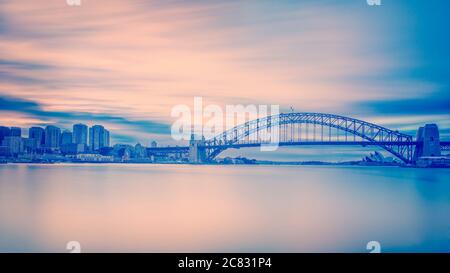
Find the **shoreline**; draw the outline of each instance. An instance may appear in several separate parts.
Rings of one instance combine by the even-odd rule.
[[[176,162],[99,162],[91,161],[69,162],[64,162],[60,161],[56,162],[22,162],[9,161],[5,162],[0,162],[0,166],[3,165],[13,164],[24,165],[50,165],[59,164],[70,165],[87,164],[110,165],[180,165],[209,166],[341,166],[364,167],[398,167],[407,168],[430,169],[446,169],[450,168],[450,166],[432,166],[424,167],[412,165],[398,164],[369,163],[359,162],[358,161],[352,162],[269,162],[263,161],[250,164],[237,163],[233,164],[213,163],[198,163]]]

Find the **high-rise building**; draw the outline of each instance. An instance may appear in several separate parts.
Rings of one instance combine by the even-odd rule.
[[[110,132],[103,127],[104,126],[98,125],[93,125],[89,130],[89,145],[91,150],[93,151],[97,151],[101,148],[105,147],[109,147],[110,143],[109,138],[110,138],[109,133]]]
[[[0,144],[1,144],[4,138],[5,137],[7,136],[11,136],[10,129],[9,127],[1,126],[0,127]]]
[[[104,132],[104,140],[103,147],[110,147],[110,133],[109,131],[105,129]]]
[[[156,141],[152,141],[150,145],[151,148],[156,148],[157,146],[157,142]]]
[[[36,148],[39,148],[43,146],[45,142],[45,133],[43,128],[39,127],[33,127],[29,128],[29,138],[34,140],[36,145]]]
[[[17,137],[21,137],[21,128],[17,127],[11,127],[10,131],[10,135],[13,136]]]
[[[37,148],[37,143],[36,139],[30,138],[21,138],[23,143],[24,152],[28,154],[32,154],[36,152],[38,147]]]
[[[68,145],[73,143],[73,141],[72,132],[71,132],[67,130],[66,129],[63,133],[62,131],[60,144],[61,146],[64,145]]]
[[[57,127],[52,125],[48,125],[45,129],[45,146],[48,148],[54,149],[59,148],[60,144],[61,132],[60,128]]]
[[[2,146],[6,146],[8,149],[10,155],[16,155],[24,152],[24,143],[22,138],[18,136],[5,136],[2,142]]]
[[[73,142],[76,144],[83,144],[87,145],[89,143],[87,142],[88,136],[88,129],[87,125],[83,124],[77,124],[73,125]]]
[[[75,154],[84,153],[86,148],[86,145],[84,144],[80,144],[73,143],[69,144],[61,145],[61,152],[64,154],[70,154],[74,155]]]
[[[104,127],[99,125],[95,125],[90,128],[89,129],[89,145],[91,150],[94,151],[99,149],[100,147],[101,141],[103,134]]]

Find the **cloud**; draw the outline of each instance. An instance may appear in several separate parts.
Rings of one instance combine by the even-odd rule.
[[[4,97],[0,97],[0,110],[4,111],[8,110],[12,111],[27,112],[31,112],[35,111],[39,109],[39,105],[37,103],[29,101],[19,98]]]
[[[41,105],[35,102],[19,98],[9,97],[0,97],[0,111],[16,112],[26,114],[32,117],[48,119],[57,119],[59,123],[61,123],[69,121],[73,123],[79,122],[100,123],[105,122],[128,127],[138,131],[144,132],[150,134],[169,134],[170,130],[169,125],[148,120],[132,120],[119,116],[114,116],[102,114],[97,114],[82,112],[73,112],[43,111]],[[125,139],[125,135],[120,138]]]
[[[443,11],[433,14],[437,9],[435,4],[412,1],[410,5],[391,1],[376,9],[370,7],[362,1],[205,1],[85,0],[81,7],[70,7],[62,0],[34,1],[16,1],[2,0],[0,4],[0,52],[7,52],[0,59],[0,93],[5,109],[62,125],[71,120],[92,120],[106,123],[128,134],[137,135],[139,130],[158,133],[165,132],[172,120],[170,116],[171,108],[178,104],[192,105],[193,96],[203,96],[205,101],[221,105],[232,103],[280,104],[283,110],[291,106],[300,111],[329,112],[352,116],[356,114],[378,116],[388,113],[394,115],[413,114],[418,115],[445,114],[448,107],[448,95],[441,100],[433,95],[448,86],[448,51],[443,50],[450,40],[446,35],[449,17]],[[436,105],[431,107],[420,107],[428,101]],[[435,52],[432,43],[439,49]]]
[[[0,67],[3,69],[11,69],[32,70],[44,70],[55,69],[55,67],[47,64],[41,64],[37,63],[20,61],[14,60],[0,59]]]
[[[422,115],[450,115],[450,90],[446,91],[436,92],[426,96],[415,98],[409,98],[398,100],[380,100],[361,102],[356,103],[355,107],[381,115]]]
[[[50,73],[25,73],[7,75],[10,82],[41,86],[39,94],[46,95],[63,92],[69,96],[77,96],[87,101],[105,94],[110,98],[109,105],[129,104],[144,117],[149,108],[153,108],[161,116],[168,116],[172,105],[186,102],[183,97],[199,95],[232,98],[239,97],[247,101],[256,100],[268,103],[290,104],[294,102],[299,108],[313,107],[320,111],[333,106],[337,108],[345,106],[346,101],[335,93],[345,92],[348,100],[359,100],[369,93],[372,98],[382,94],[362,91],[368,86],[353,87],[350,83],[338,83],[333,79],[355,74],[371,73],[393,67],[400,62],[380,57],[376,54],[365,54],[373,39],[354,19],[345,15],[348,7],[342,4],[307,2],[296,4],[275,4],[268,1],[231,2],[211,1],[178,1],[87,1],[79,8],[70,8],[62,1],[50,1],[38,4],[8,1],[4,5],[5,17],[11,30],[0,45],[0,49],[13,54],[11,58],[49,64],[59,67]],[[109,70],[105,73],[83,72],[71,67]],[[12,90],[14,96],[25,95],[24,87],[16,86],[16,90]],[[356,18],[362,18],[365,13],[351,8]],[[50,104],[35,95],[43,104]],[[147,105],[140,105],[144,99]]]

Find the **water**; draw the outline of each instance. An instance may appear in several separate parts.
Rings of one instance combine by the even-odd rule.
[[[107,251],[172,252],[197,252],[201,251],[228,252],[367,252],[366,243],[374,240],[380,242],[383,252],[450,252],[450,169],[419,169],[392,167],[300,166],[202,166],[180,165],[64,165],[20,165],[0,165],[0,251],[66,252],[67,241],[79,241],[83,252]]]

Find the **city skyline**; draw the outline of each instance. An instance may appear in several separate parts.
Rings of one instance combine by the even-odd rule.
[[[350,117],[320,113],[299,113],[291,112],[263,117],[240,124],[212,138],[196,137],[192,134],[188,145],[157,147],[157,142],[153,140],[147,146],[137,143],[133,146],[117,143],[110,149],[110,132],[101,125],[94,125],[90,127],[82,123],[72,124],[73,131],[65,130],[53,125],[48,125],[44,128],[34,126],[29,128],[28,138],[21,136],[21,128],[0,126],[0,157],[18,162],[117,162],[152,163],[162,162],[169,163],[221,163],[240,162],[237,164],[253,164],[271,161],[253,158],[249,159],[240,155],[233,159],[224,150],[231,149],[261,147],[261,151],[279,152],[280,147],[328,145],[334,146],[333,151],[337,153],[343,153],[338,147],[347,146],[377,147],[390,155],[386,157],[376,150],[374,154],[363,156],[361,160],[334,161],[335,163],[358,164],[370,163],[393,165],[448,166],[448,156],[445,152],[449,150],[450,142],[440,139],[440,130],[436,124],[427,124],[418,128],[416,137]],[[266,128],[271,132],[269,140],[265,136]],[[272,147],[268,150],[262,148],[267,145]],[[292,162],[303,162],[298,158]],[[323,163],[316,160],[306,162]],[[216,158],[220,153],[224,157]]]
[[[80,134],[76,134],[77,130],[75,130],[75,129],[77,125],[86,126],[87,129],[97,126],[103,126],[98,124],[92,123],[92,125],[85,124],[81,123],[75,123],[77,124],[73,124],[71,128],[65,127],[62,128],[54,124],[40,125],[32,125],[32,126],[28,128],[12,126],[8,126],[7,124],[0,124],[0,127],[5,127],[12,129],[16,130],[16,133],[20,128],[20,133],[15,134],[11,133],[12,136],[24,136],[29,137],[33,134],[31,132],[30,134],[30,129],[44,129],[48,126],[53,126],[58,128],[61,129],[61,134],[65,132],[69,132],[73,134],[74,143],[88,144],[88,131],[86,132],[84,137],[79,135]],[[84,140],[82,139],[80,138],[84,138]]]
[[[0,125],[0,139],[1,155],[34,154],[38,152],[43,154],[56,152],[66,154],[74,153],[97,152],[102,148],[106,147],[110,147],[110,132],[101,125],[93,125],[90,127],[84,124],[78,123],[72,126],[73,130],[63,129],[51,124],[44,127],[34,126],[28,128],[28,134],[22,134],[22,128],[26,132],[26,128],[15,127],[11,127]]]

